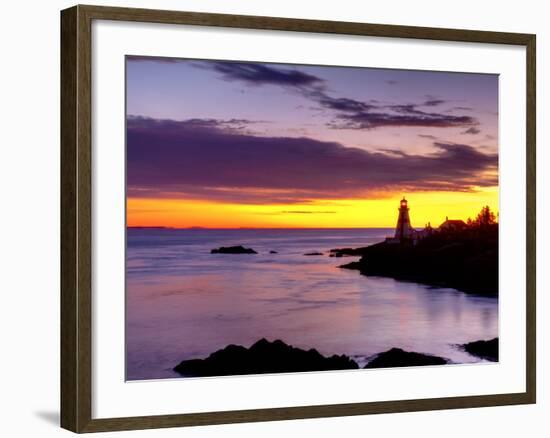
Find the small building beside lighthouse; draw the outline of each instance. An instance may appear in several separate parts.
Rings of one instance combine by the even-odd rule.
[[[440,232],[441,231],[445,231],[452,232],[461,231],[468,227],[467,225],[464,221],[460,220],[450,220],[447,216],[446,219],[439,227]]]

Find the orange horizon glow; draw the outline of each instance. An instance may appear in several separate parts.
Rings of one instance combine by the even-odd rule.
[[[482,207],[487,205],[498,215],[498,187],[490,187],[471,192],[429,192],[397,193],[378,199],[362,199],[313,200],[309,203],[295,204],[243,204],[202,200],[151,198],[137,198],[131,197],[127,199],[127,227],[207,228],[393,228],[397,220],[397,209],[401,198],[405,196],[409,202],[411,222],[413,227],[422,229],[428,222],[434,227],[439,226],[446,218],[466,220],[475,217]]]

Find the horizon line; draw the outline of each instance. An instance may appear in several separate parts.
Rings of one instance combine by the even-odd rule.
[[[367,227],[363,226],[353,227],[215,227],[193,226],[188,227],[166,226],[158,225],[160,226],[126,226],[127,229],[162,229],[185,230],[237,230],[262,229],[271,230],[275,229],[286,230],[297,229],[295,230],[310,229],[314,230],[325,229],[393,229],[396,227],[394,226],[377,226]]]

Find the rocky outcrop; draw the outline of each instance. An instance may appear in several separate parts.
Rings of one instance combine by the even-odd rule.
[[[363,368],[380,368],[403,367],[435,365],[443,365],[448,363],[448,360],[437,356],[428,355],[423,353],[409,352],[403,350],[399,348],[393,348],[385,352],[380,353]]]
[[[306,256],[321,256],[324,254],[321,252],[309,252],[304,254]]]
[[[254,250],[250,248],[246,248],[241,245],[236,246],[226,247],[222,247],[215,249],[211,249],[211,254],[256,254],[258,253]]]
[[[191,377],[254,374],[295,372],[358,369],[357,363],[345,355],[335,355],[328,357],[321,355],[316,349],[304,350],[288,345],[280,340],[270,342],[265,339],[260,339],[248,349],[242,346],[231,345],[213,353],[205,359],[195,359],[183,361],[173,369],[181,375]]]
[[[482,340],[476,341],[461,345],[461,346],[465,351],[474,356],[490,361],[497,362],[499,359],[499,338],[495,338],[491,340]]]

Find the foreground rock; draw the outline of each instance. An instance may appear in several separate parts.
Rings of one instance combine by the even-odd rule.
[[[363,275],[389,277],[401,280],[422,283],[434,286],[454,288],[466,292],[489,296],[498,296],[498,225],[492,225],[482,229],[469,229],[458,232],[438,233],[421,240],[415,245],[408,243],[397,244],[382,242],[365,248],[332,250],[330,254],[341,255],[362,255],[360,260],[341,266],[342,268],[359,270]]]
[[[498,346],[499,342],[499,338],[495,338],[491,340],[482,340],[468,343],[461,346],[465,351],[474,356],[490,361],[497,362],[499,357],[499,348]]]
[[[321,256],[324,254],[321,252],[309,252],[304,254],[306,256]]]
[[[398,348],[393,348],[385,352],[380,353],[363,368],[380,368],[403,367],[417,366],[438,365],[443,365],[448,363],[448,360],[440,357],[414,352],[408,352]]]
[[[256,254],[258,253],[254,250],[250,248],[246,248],[241,245],[237,246],[225,247],[222,247],[211,250],[211,254]]]
[[[212,354],[205,359],[196,359],[183,361],[173,369],[183,376],[196,377],[231,375],[317,371],[358,369],[357,363],[345,355],[325,357],[314,349],[304,350],[286,344],[280,340],[270,342],[265,339],[260,339],[248,349],[242,346],[230,345]]]

